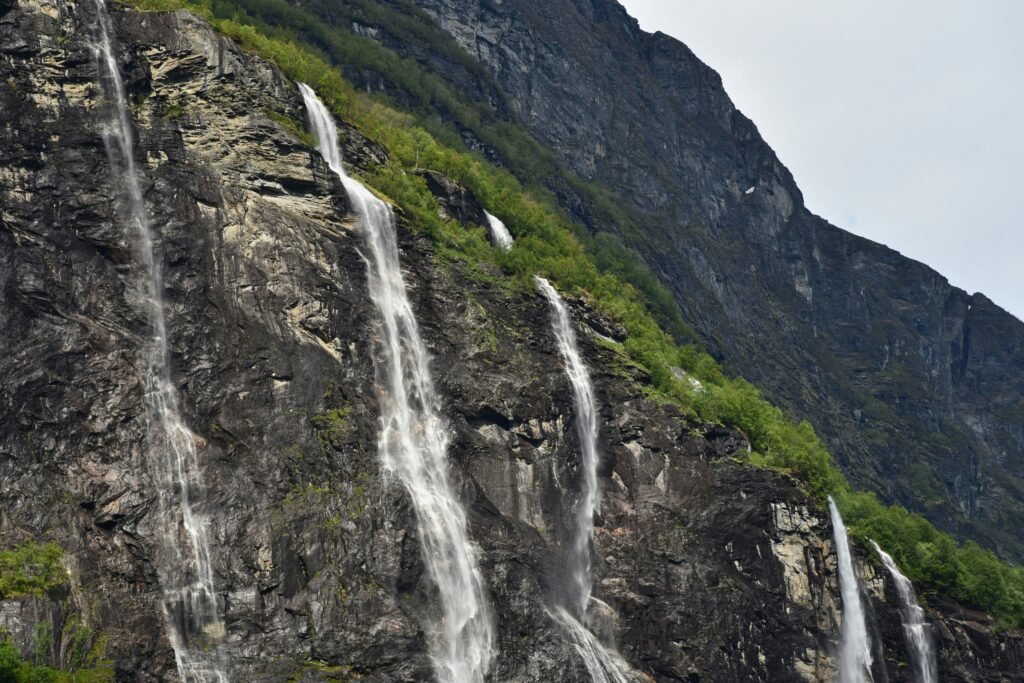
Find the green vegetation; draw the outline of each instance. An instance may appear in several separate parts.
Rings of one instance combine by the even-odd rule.
[[[67,671],[24,661],[17,647],[10,640],[5,639],[0,642],[0,681],[7,683],[109,683],[115,681],[115,673],[109,661],[103,659],[103,645],[88,652],[83,662],[89,668],[79,668],[69,667]]]
[[[524,293],[534,291],[533,275],[546,276],[565,293],[577,294],[624,327],[628,335],[621,350],[646,373],[651,396],[675,403],[693,418],[727,424],[743,431],[752,442],[752,464],[794,474],[814,496],[834,495],[855,538],[874,538],[899,560],[910,578],[944,591],[968,605],[995,613],[1008,624],[1024,624],[1024,575],[973,544],[960,546],[922,519],[896,507],[884,507],[870,494],[854,493],[809,423],[795,423],[743,379],[729,378],[709,355],[694,345],[678,345],[679,334],[664,331],[671,317],[654,298],[671,295],[649,284],[655,279],[608,235],[582,241],[572,223],[555,208],[548,193],[525,187],[513,174],[467,152],[436,127],[419,125],[415,116],[399,112],[375,98],[356,92],[329,62],[363,64],[368,58],[390,60],[375,41],[354,42],[278,0],[259,0],[259,7],[274,10],[275,27],[248,15],[240,6],[211,0],[134,0],[142,9],[193,9],[246,49],[273,61],[293,80],[309,83],[338,117],[349,122],[389,150],[390,164],[371,170],[365,181],[399,205],[411,226],[433,237],[438,257],[470,274]],[[516,237],[515,246],[508,252],[492,249],[483,231],[442,219],[422,177],[406,171],[430,167],[467,187],[493,213],[501,217]],[[445,94],[438,90],[425,101],[436,107],[445,104]],[[403,68],[416,66],[400,60],[387,69],[398,78]],[[674,368],[684,369],[690,378],[677,378]],[[238,0],[256,8],[256,0]]]
[[[111,662],[105,658],[106,638],[97,634],[93,629],[73,621],[65,627],[65,638],[60,648],[62,661],[60,669],[45,665],[53,648],[52,628],[48,622],[40,623],[37,628],[36,641],[31,661],[24,660],[17,646],[7,638],[0,638],[0,682],[9,683],[108,683],[115,680],[115,673]]]
[[[999,560],[996,555],[972,542],[959,545],[948,535],[937,530],[925,519],[898,506],[885,507],[872,494],[846,491],[837,496],[837,503],[842,509],[844,517],[854,534],[863,541],[871,539],[892,555],[908,577],[932,590],[948,595],[965,604],[994,614],[1007,626],[1024,624],[1024,567],[1012,567]]]
[[[287,680],[290,682],[296,682],[306,680],[306,674],[311,672],[317,674],[318,680],[332,681],[338,683],[345,683],[362,680],[362,676],[353,672],[350,666],[344,665],[331,665],[319,660],[310,660],[303,663],[303,670],[296,673]]]
[[[114,680],[114,672],[110,662],[104,659],[106,639],[88,627],[71,620],[65,628],[66,641],[62,643],[63,663],[61,670],[44,665],[53,646],[53,628],[48,622],[38,623],[32,661],[23,661],[19,649],[0,631],[0,681],[15,683],[103,683]],[[55,543],[44,543],[27,542],[0,552],[0,600],[43,595],[60,587],[67,581],[67,574],[62,564],[63,550]]]
[[[684,321],[674,298],[633,251],[625,247],[615,231],[642,243],[645,231],[601,188],[563,169],[550,150],[537,142],[525,129],[503,116],[490,103],[468,102],[441,78],[422,68],[414,59],[400,57],[377,41],[351,32],[351,22],[378,27],[404,43],[418,46],[444,56],[483,83],[489,78],[484,69],[432,23],[420,9],[403,0],[397,0],[394,8],[363,0],[353,0],[344,3],[318,2],[298,7],[281,0],[133,0],[136,5],[149,10],[191,9],[215,23],[222,31],[238,39],[253,29],[262,37],[273,39],[260,41],[263,49],[274,43],[276,56],[300,59],[279,46],[302,45],[301,51],[341,70],[376,74],[389,83],[389,90],[400,92],[403,105],[413,113],[411,119],[433,138],[452,150],[466,152],[460,132],[467,132],[499,155],[501,161],[532,194],[550,205],[557,205],[553,191],[579,196],[590,214],[590,224],[602,226],[603,231],[591,236],[570,220],[563,221],[586,245],[601,271],[617,275],[641,291],[657,322],[678,340],[697,340],[692,328]],[[322,97],[329,90],[309,72],[306,80]],[[386,98],[361,95],[359,99],[387,103]],[[509,109],[500,101],[497,108]],[[501,101],[500,90],[494,96]]]
[[[291,117],[269,109],[264,109],[263,113],[268,117],[290,133],[294,137],[305,146],[315,148],[317,145],[316,137],[311,133],[298,121]]]
[[[317,437],[323,447],[332,447],[340,450],[345,441],[351,433],[352,427],[349,417],[352,407],[346,406],[342,408],[334,408],[324,413],[313,416],[311,420]]]
[[[286,513],[301,513],[308,510],[324,511],[325,502],[329,500],[332,492],[329,482],[319,485],[309,483],[303,486],[299,485],[294,486],[284,498],[282,506]]]
[[[341,528],[344,519],[341,513],[345,512],[345,518],[351,521],[358,521],[365,512],[368,504],[366,490],[366,474],[358,473],[352,477],[347,486],[333,487],[329,481],[319,485],[310,483],[293,487],[286,496],[282,505],[283,518],[300,518],[310,513],[320,515],[329,531]]]
[[[185,113],[185,109],[181,104],[174,102],[166,102],[158,109],[158,115],[170,121],[176,121],[182,118]]]
[[[14,598],[32,595],[39,596],[62,585],[68,578],[61,562],[63,552],[60,546],[54,543],[41,544],[33,542],[27,542],[12,548],[0,551],[0,599]]]

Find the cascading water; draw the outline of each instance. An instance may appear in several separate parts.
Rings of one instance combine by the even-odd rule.
[[[585,626],[564,608],[557,606],[551,614],[562,628],[570,643],[575,647],[594,683],[630,683],[630,667],[617,652],[608,648]]]
[[[337,140],[337,131],[330,113],[309,86],[301,84],[301,90],[322,156],[341,180],[358,217],[365,245],[370,296],[380,315],[380,343],[374,358],[380,392],[381,428],[378,445],[385,469],[396,474],[410,495],[416,513],[424,560],[440,595],[443,617],[439,628],[431,634],[432,657],[438,679],[452,683],[478,683],[484,680],[494,655],[493,625],[482,579],[468,535],[466,517],[449,483],[447,469],[448,430],[440,414],[440,400],[432,384],[428,355],[419,334],[417,322],[409,302],[400,269],[394,216],[390,207],[345,173]]]
[[[158,495],[161,548],[156,559],[163,596],[162,606],[180,677],[187,683],[228,682],[220,644],[225,632],[218,611],[205,521],[195,509],[203,494],[195,436],[187,427],[180,413],[177,393],[171,378],[161,268],[156,256],[152,232],[135,163],[133,135],[124,88],[111,38],[113,30],[104,0],[95,0],[99,23],[99,42],[94,46],[101,84],[113,105],[104,140],[112,166],[120,169],[136,250],[142,266],[142,293],[152,334],[145,353],[145,390],[150,461]]]
[[[592,587],[590,547],[593,535],[593,517],[599,510],[599,492],[597,482],[597,407],[589,372],[579,353],[569,314],[561,297],[551,284],[544,278],[535,277],[538,287],[547,299],[552,310],[552,325],[564,363],[564,368],[572,389],[576,413],[576,424],[581,453],[582,485],[582,497],[576,509],[576,525],[570,557],[571,610],[579,619],[583,619],[591,597]]]
[[[931,626],[926,622],[924,610],[920,607],[911,581],[901,573],[894,559],[879,547],[877,543],[871,542],[895,582],[901,601],[900,609],[905,636],[912,658],[912,663],[921,683],[937,683],[937,661],[931,637]]]
[[[514,241],[512,236],[505,224],[498,218],[485,210],[485,214],[493,243],[501,249],[507,250],[512,248]]]
[[[599,511],[600,493],[597,480],[598,450],[597,404],[589,372],[580,354],[567,309],[560,295],[547,280],[538,276],[535,280],[539,289],[548,300],[552,313],[552,326],[572,389],[576,413],[576,423],[581,452],[582,484],[582,496],[576,510],[576,525],[569,560],[569,598],[567,606],[557,606],[552,614],[562,626],[583,660],[595,683],[629,683],[629,665],[615,651],[605,647],[585,625],[592,592],[591,557],[594,515]]]
[[[865,616],[848,541],[847,531],[834,501],[830,496],[828,500],[839,567],[839,580],[842,599],[842,617],[839,662],[839,683],[861,683],[872,680],[871,668],[872,660]]]

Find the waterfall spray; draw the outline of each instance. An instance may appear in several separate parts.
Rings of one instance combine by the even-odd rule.
[[[576,525],[570,557],[571,607],[573,614],[580,620],[584,620],[592,589],[591,562],[591,546],[593,535],[593,517],[599,510],[600,503],[597,476],[598,455],[597,446],[597,405],[589,372],[579,353],[568,312],[560,295],[545,278],[536,277],[537,286],[548,300],[552,314],[552,325],[564,363],[564,368],[571,385],[576,409],[576,426],[580,446],[582,478],[581,487],[581,499],[576,508]]]
[[[872,680],[871,670],[872,660],[864,610],[861,601],[859,586],[854,569],[845,525],[831,495],[828,500],[833,529],[839,568],[839,580],[842,599],[842,616],[839,667],[839,683],[861,683]]]
[[[538,276],[535,280],[540,291],[548,300],[552,315],[552,326],[563,360],[564,368],[572,389],[576,414],[576,423],[581,455],[582,482],[581,499],[577,505],[575,529],[569,559],[570,594],[567,606],[556,607],[552,615],[560,624],[571,642],[577,650],[595,683],[628,683],[630,667],[613,649],[604,646],[587,626],[587,609],[592,598],[591,548],[594,530],[593,519],[600,507],[600,493],[597,480],[598,452],[597,402],[588,369],[580,354],[568,311],[560,295],[547,280]]]
[[[513,237],[504,223],[498,218],[485,210],[484,212],[487,219],[492,241],[498,248],[505,250],[511,249],[514,243]]]
[[[438,678],[447,683],[482,683],[493,659],[493,625],[481,575],[469,538],[465,514],[450,485],[447,470],[448,429],[441,415],[441,402],[432,382],[427,351],[422,341],[401,274],[394,217],[390,206],[373,195],[367,188],[347,175],[343,165],[333,118],[311,88],[303,83],[300,87],[324,159],[341,180],[357,215],[366,250],[369,293],[380,316],[380,342],[375,354],[375,366],[381,397],[381,425],[378,448],[386,470],[396,474],[408,492],[415,508],[424,561],[440,596],[443,618],[431,634],[432,657]]]
[[[914,668],[922,683],[937,683],[937,665],[935,652],[931,636],[931,626],[926,622],[924,611],[919,605],[911,581],[901,573],[894,559],[879,547],[877,543],[872,542],[876,551],[892,577],[901,600],[900,610],[904,632]]]
[[[141,262],[143,296],[152,336],[145,351],[145,392],[150,463],[159,501],[158,528],[161,544],[156,563],[163,595],[162,606],[180,677],[187,683],[226,683],[228,679],[220,644],[225,634],[218,610],[205,520],[195,508],[202,501],[203,491],[195,437],[181,417],[177,393],[171,377],[161,266],[155,251],[154,237],[134,159],[134,140],[125,91],[111,37],[114,30],[104,0],[95,0],[99,23],[99,42],[94,46],[101,84],[114,105],[104,140],[112,166],[120,171],[137,255]]]

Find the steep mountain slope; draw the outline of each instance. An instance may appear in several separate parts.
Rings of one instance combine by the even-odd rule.
[[[120,10],[112,16],[137,142],[139,168],[164,270],[173,378],[194,439],[208,495],[196,507],[208,524],[228,670],[236,680],[427,680],[431,670],[423,633],[437,618],[437,597],[424,570],[409,496],[381,470],[377,449],[379,402],[371,356],[377,325],[351,209],[340,186],[302,129],[303,105],[297,87],[280,72],[185,12],[148,14]],[[0,624],[24,652],[58,665],[78,623],[104,635],[121,681],[175,680],[174,661],[160,609],[154,484],[146,444],[143,350],[149,326],[121,184],[103,148],[108,102],[97,82],[94,4],[26,0],[0,7],[0,227],[0,548],[29,539],[52,539],[64,547],[67,581],[41,596],[0,596]],[[830,680],[839,601],[828,515],[790,477],[748,467],[743,436],[720,426],[699,424],[649,396],[646,376],[622,355],[615,326],[579,300],[569,302],[597,392],[605,504],[595,530],[595,592],[610,608],[606,618],[624,656],[650,681]],[[451,465],[500,627],[494,681],[588,681],[575,650],[562,641],[546,611],[560,580],[580,479],[572,402],[543,297],[517,289],[495,269],[443,257],[443,245],[414,230],[410,205],[399,225],[400,258],[452,432]],[[986,617],[937,601],[928,616],[937,623],[941,662],[949,680],[1021,680],[1024,643],[1019,633],[993,633]],[[876,611],[891,681],[907,680],[893,587],[865,556],[861,570]],[[433,174],[430,211],[463,218],[463,233],[481,232],[479,199]],[[391,163],[384,149],[351,126],[343,126],[345,159],[356,172]]]
[[[847,233],[808,213],[792,177],[724,92],[719,77],[680,43],[664,34],[646,34],[614,0],[506,0],[362,0],[337,7],[315,2],[308,5],[341,28],[378,41],[445,80],[468,101],[486,104],[498,120],[511,114],[575,173],[612,191],[643,232],[612,225],[557,180],[552,186],[570,211],[595,230],[618,229],[672,291],[684,313],[719,358],[817,427],[854,483],[921,512],[940,527],[977,540],[1018,561],[1024,559],[1024,425],[1024,325],[980,294],[967,295],[929,268],[880,245]],[[423,23],[419,7],[488,73],[480,74],[424,28],[399,30],[373,7],[396,9]],[[414,100],[400,82],[365,67],[351,74],[367,87],[391,93],[397,100]],[[469,143],[502,156],[451,115]],[[274,3],[241,1],[255,12]]]

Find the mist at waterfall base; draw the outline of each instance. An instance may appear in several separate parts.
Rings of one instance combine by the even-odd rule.
[[[854,568],[846,528],[833,499],[830,495],[828,500],[838,561],[840,591],[842,599],[842,618],[840,638],[839,667],[839,683],[861,683],[872,680],[872,659],[864,609],[861,599],[859,585]]]
[[[474,549],[470,543],[465,514],[450,485],[447,471],[448,429],[441,415],[441,402],[431,379],[428,354],[419,334],[417,322],[406,293],[399,262],[395,221],[391,208],[345,172],[337,139],[337,129],[329,112],[310,87],[304,84],[299,86],[321,154],[342,183],[357,216],[364,244],[370,296],[380,316],[379,344],[373,359],[380,393],[381,416],[378,448],[385,470],[397,476],[409,494],[415,510],[424,561],[439,595],[441,612],[436,624],[426,624],[436,676],[445,683],[482,683],[494,656],[494,627]]]
[[[900,570],[894,559],[879,547],[877,543],[872,542],[876,551],[894,580],[900,600],[900,611],[905,638],[910,652],[913,667],[922,683],[937,683],[937,660],[931,634],[931,626],[926,622],[924,611],[919,605],[912,583]]]
[[[156,558],[157,571],[163,596],[162,607],[180,678],[187,683],[228,682],[221,645],[225,631],[218,612],[205,520],[198,510],[204,497],[195,436],[181,417],[176,389],[171,378],[161,266],[156,253],[155,237],[145,205],[134,156],[133,133],[125,91],[112,40],[113,28],[104,0],[95,0],[98,22],[98,41],[94,46],[100,86],[112,104],[104,144],[124,201],[131,232],[130,237],[138,262],[137,280],[152,334],[143,352],[148,447],[151,472],[159,504],[157,529],[160,545]]]
[[[630,667],[614,650],[596,636],[591,627],[588,610],[592,599],[591,547],[593,539],[593,517],[599,511],[600,499],[597,477],[599,458],[597,444],[598,432],[597,403],[589,371],[580,354],[569,314],[562,298],[547,279],[537,276],[535,280],[538,288],[548,301],[551,312],[552,329],[557,341],[565,372],[571,386],[576,413],[575,418],[581,458],[580,467],[582,472],[581,497],[576,507],[574,533],[567,560],[570,579],[567,600],[553,608],[552,615],[561,626],[566,636],[576,649],[595,683],[629,683]]]

